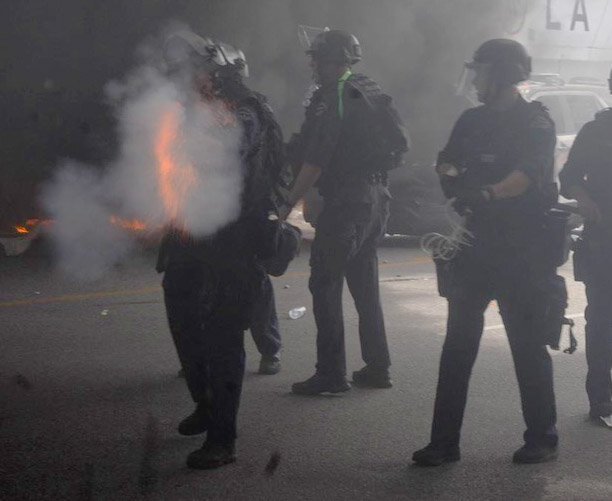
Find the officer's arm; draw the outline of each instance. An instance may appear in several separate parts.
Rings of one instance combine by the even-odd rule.
[[[316,182],[322,172],[322,168],[309,163],[304,163],[300,171],[292,189],[287,198],[287,204],[281,212],[281,216],[283,219],[287,217],[291,210],[304,196],[307,192]]]
[[[586,124],[581,130],[577,136],[571,149],[567,161],[559,175],[559,179],[561,187],[561,194],[567,198],[574,199],[578,202],[578,208],[581,214],[588,220],[592,222],[598,222],[601,218],[601,214],[597,205],[592,199],[586,187],[585,179],[587,175],[587,168],[595,162],[592,156],[598,151],[596,143],[592,138],[593,132],[590,124]]]
[[[567,198],[577,199],[575,195],[585,191],[585,180],[587,172],[587,167],[593,162],[592,153],[598,149],[591,139],[590,125],[588,124],[581,129],[576,137],[568,156],[568,160],[559,174],[560,187],[561,194]]]
[[[552,182],[553,171],[552,173],[556,137],[553,122],[547,116],[537,116],[529,126],[526,142],[522,146],[522,155],[514,170],[499,182],[489,186],[487,198],[503,199],[516,197],[525,193],[533,183],[542,188],[548,181]]]
[[[447,175],[454,177],[458,175],[459,171],[457,167],[459,160],[463,155],[462,146],[462,142],[465,130],[469,127],[468,123],[470,110],[462,114],[454,125],[448,141],[443,150],[439,152],[435,168],[438,175],[442,176]]]
[[[312,136],[305,146],[303,163],[294,185],[288,197],[287,204],[280,213],[281,217],[286,217],[292,208],[306,193],[317,181],[323,170],[329,166],[336,150],[342,126],[342,122],[333,109],[329,108],[314,118],[313,131]]]
[[[531,181],[525,173],[521,171],[515,170],[500,182],[490,186],[492,192],[488,196],[498,199],[512,198],[513,197],[519,196],[526,192],[531,184]]]

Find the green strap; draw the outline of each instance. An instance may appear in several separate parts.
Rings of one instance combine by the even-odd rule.
[[[343,106],[343,95],[344,87],[345,83],[352,74],[351,70],[349,69],[345,71],[338,81],[337,94],[338,92],[338,113],[340,118],[343,118],[344,107]]]

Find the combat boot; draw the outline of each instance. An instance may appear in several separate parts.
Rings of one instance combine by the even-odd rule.
[[[281,369],[280,354],[276,354],[271,356],[263,355],[261,358],[259,368],[259,374],[266,375],[274,375],[279,373]]]
[[[352,377],[352,381],[355,386],[365,388],[391,388],[393,385],[388,369],[375,369],[367,365],[358,371],[354,371]]]
[[[547,445],[525,444],[513,454],[513,458],[512,459],[513,463],[522,464],[532,464],[545,462],[555,460],[558,455],[558,450],[557,446]]]
[[[420,466],[439,466],[447,462],[454,462],[460,460],[460,451],[458,446],[445,446],[435,445],[431,443],[424,448],[413,452],[412,460]]]
[[[204,433],[208,429],[210,413],[209,412],[208,407],[205,403],[199,402],[194,412],[181,421],[178,426],[178,431],[180,435],[190,436]]]
[[[315,375],[305,381],[296,383],[292,385],[292,392],[296,394],[305,395],[315,395],[323,393],[336,393],[345,392],[351,389],[350,385],[344,376],[337,377],[323,376],[317,373]]]
[[[207,440],[201,448],[189,454],[186,463],[189,468],[196,469],[213,469],[235,462],[236,460],[234,443],[220,444],[212,442]]]

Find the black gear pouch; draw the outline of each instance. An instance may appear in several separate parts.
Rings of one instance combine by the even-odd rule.
[[[563,265],[568,259],[571,245],[570,228],[569,223],[570,213],[565,211],[552,209],[544,215],[542,236],[544,240],[545,252],[548,261],[558,267]]]

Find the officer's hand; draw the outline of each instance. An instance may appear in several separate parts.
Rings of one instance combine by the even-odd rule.
[[[448,163],[443,163],[436,166],[436,172],[441,176],[458,177],[459,173],[458,169],[452,164]]]
[[[458,196],[459,191],[461,191],[462,185],[462,179],[456,176],[450,176],[443,173],[440,177],[440,185],[443,192],[446,198],[454,198]]]
[[[458,201],[464,206],[473,209],[483,206],[491,200],[491,195],[487,190],[480,188],[471,188],[467,189],[463,189],[457,192],[456,196]]]
[[[286,220],[289,215],[293,209],[293,206],[289,205],[288,203],[284,203],[284,204],[280,206],[278,210],[279,214],[279,218],[283,221]]]
[[[577,200],[578,202],[578,211],[585,219],[588,222],[596,224],[600,222],[602,218],[600,210],[596,203],[589,197],[581,197]]]

